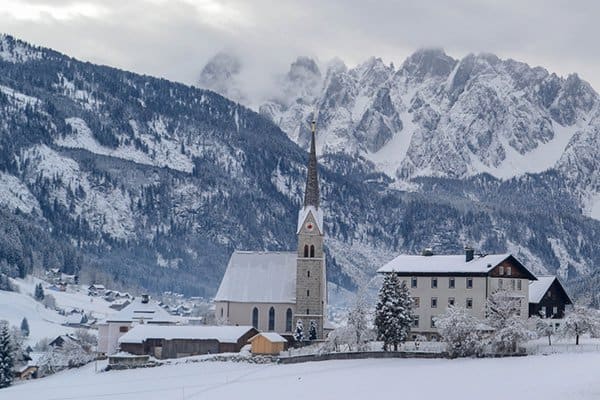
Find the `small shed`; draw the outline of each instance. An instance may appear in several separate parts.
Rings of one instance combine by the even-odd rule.
[[[286,339],[280,335],[274,332],[264,332],[256,335],[249,339],[249,341],[251,344],[251,352],[254,354],[261,354],[276,355],[285,350],[288,343]]]

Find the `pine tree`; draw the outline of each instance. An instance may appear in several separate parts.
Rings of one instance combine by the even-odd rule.
[[[309,331],[309,340],[316,340],[317,338],[317,334],[316,325],[315,321],[311,320],[310,322]]]
[[[24,317],[21,323],[20,328],[21,332],[24,337],[28,337],[30,333],[30,329],[29,327],[28,320]]]
[[[7,387],[11,385],[13,378],[13,370],[14,362],[12,353],[11,338],[9,333],[8,324],[3,323],[0,328],[0,388]]]
[[[294,339],[298,342],[303,342],[305,339],[304,332],[303,323],[301,319],[300,318],[297,322],[297,323],[294,334]]]
[[[41,283],[38,283],[35,287],[34,297],[37,301],[41,301],[44,300],[45,294]]]
[[[395,273],[390,273],[385,276],[382,288],[379,293],[379,299],[376,307],[375,322],[377,330],[377,338],[384,342],[383,348],[386,352],[392,344],[395,352],[398,350],[398,346],[407,339],[413,319],[412,310],[413,302],[405,282],[400,280],[399,276]]]

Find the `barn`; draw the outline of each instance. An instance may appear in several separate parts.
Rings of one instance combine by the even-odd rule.
[[[249,341],[251,344],[251,352],[254,354],[261,354],[276,355],[285,350],[286,350],[287,344],[288,343],[286,339],[280,335],[274,332],[263,332],[265,333],[260,333],[249,339]]]
[[[150,355],[160,359],[176,358],[197,355],[230,352],[239,352],[243,346],[247,344],[249,339],[258,334],[257,330],[250,326],[154,326],[145,324],[136,326],[118,339],[121,351],[137,355]]]

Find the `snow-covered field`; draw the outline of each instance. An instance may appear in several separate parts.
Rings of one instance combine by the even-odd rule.
[[[494,400],[517,399],[537,400],[564,399],[575,400],[600,398],[600,381],[597,367],[600,363],[600,353],[589,353],[495,359],[420,360],[412,359],[363,360],[318,362],[290,365],[261,365],[227,362],[203,362],[124,371],[96,372],[93,363],[79,370],[65,371],[46,378],[0,390],[0,399],[38,400],[107,398],[117,400],[143,399],[149,400],[210,399],[342,399],[346,400],[376,398],[433,399],[479,399]]]

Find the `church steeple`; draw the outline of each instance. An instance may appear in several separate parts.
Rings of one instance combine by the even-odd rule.
[[[313,118],[311,125],[311,141],[308,165],[308,169],[304,202],[304,206],[313,206],[318,209],[320,200],[318,179],[316,151],[315,134],[316,122]]]

